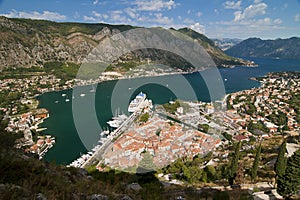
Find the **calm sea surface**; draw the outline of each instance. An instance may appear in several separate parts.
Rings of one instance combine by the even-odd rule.
[[[176,99],[209,101],[212,99],[221,99],[224,95],[223,88],[225,88],[226,93],[230,93],[255,87],[259,87],[259,83],[248,79],[252,77],[259,77],[263,76],[269,72],[286,71],[300,71],[300,60],[253,59],[250,59],[254,61],[260,66],[253,68],[244,67],[226,68],[220,68],[217,75],[208,75],[205,73],[196,73],[184,75],[173,75],[157,77],[141,78],[127,80],[103,82],[93,86],[85,86],[77,89],[75,94],[72,89],[63,91],[46,93],[38,97],[40,103],[40,107],[46,108],[49,112],[50,116],[41,126],[48,128],[43,134],[52,134],[56,139],[56,143],[53,148],[49,150],[44,159],[50,162],[55,162],[59,164],[67,164],[87,151],[86,147],[90,148],[97,143],[101,130],[108,128],[106,122],[111,119],[113,115],[127,113],[127,107],[129,102],[141,91],[147,94],[147,98],[152,100],[154,104],[162,104]],[[72,110],[72,102],[76,110],[77,114],[75,118],[80,120],[81,128],[76,127]],[[89,138],[89,144],[83,144],[81,139],[83,135]],[[96,126],[92,123],[95,117],[98,122]],[[95,93],[90,91],[96,89]],[[210,97],[214,94],[217,94],[212,98]],[[71,100],[68,102],[64,101],[67,99]]]

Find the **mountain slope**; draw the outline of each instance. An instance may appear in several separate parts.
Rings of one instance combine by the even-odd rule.
[[[0,68],[7,67],[21,67],[42,66],[46,63],[51,61],[70,62],[80,64],[89,53],[93,49],[105,38],[121,32],[135,28],[137,28],[129,25],[90,24],[84,23],[60,23],[43,20],[19,19],[8,18],[0,16]],[[196,32],[190,29],[185,28],[178,31],[198,40],[211,56],[217,65],[246,65],[248,62],[228,56],[222,51],[209,39],[203,35]],[[172,64],[178,60],[175,56],[163,56],[159,50],[144,50],[142,51],[133,52],[134,56],[126,56],[122,59],[127,61],[129,57],[137,58],[150,56],[151,59],[157,60],[157,56],[166,57],[165,61]]]
[[[300,59],[300,38],[296,37],[291,37],[293,38],[284,39],[268,40],[264,40],[257,38],[250,38],[245,40],[234,46],[226,51],[225,52],[230,55],[232,56],[243,57],[250,57],[271,58],[294,59]]]
[[[179,29],[178,31],[187,35],[194,39],[195,39],[201,44],[211,57],[213,59],[217,66],[221,66],[240,65],[250,65],[252,64],[248,61],[247,61],[229,56],[225,53],[219,48],[215,45],[215,43],[204,35],[197,32],[191,29],[187,28],[181,28],[183,29]]]
[[[104,38],[113,34],[134,28],[132,26],[122,25],[116,25],[114,26],[106,24],[91,24],[69,23],[59,23],[42,20],[18,19],[11,19],[3,17],[0,17],[0,67],[20,67],[40,66],[47,62],[52,61],[71,62],[79,64],[86,55]]]

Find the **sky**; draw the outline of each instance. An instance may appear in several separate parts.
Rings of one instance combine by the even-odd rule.
[[[206,35],[210,38],[234,38],[245,39],[251,37],[259,37],[263,39],[268,39],[287,38],[295,36],[300,37],[300,0],[235,0],[231,1],[211,0],[120,0],[118,1],[112,0],[15,0],[0,0],[0,15],[8,17],[19,18],[45,19],[60,22],[74,22],[97,23],[122,24],[128,24],[136,26],[151,27],[159,26],[167,28],[179,28],[188,27]]]

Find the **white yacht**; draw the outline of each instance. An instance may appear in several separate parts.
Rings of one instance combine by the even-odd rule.
[[[117,128],[128,118],[125,114],[121,114],[123,115],[118,115],[117,117],[113,117],[112,120],[107,122],[110,126],[110,127]]]

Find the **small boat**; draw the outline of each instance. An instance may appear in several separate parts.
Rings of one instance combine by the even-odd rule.
[[[111,125],[109,126],[113,128],[118,128],[123,122],[127,120],[128,116],[127,116],[124,114],[120,115],[117,116],[112,118],[112,120],[107,122],[107,124]]]
[[[100,133],[100,137],[101,135],[102,137],[106,135],[109,135],[110,132],[107,130],[103,131]]]
[[[93,86],[92,84],[92,90],[91,88],[90,92],[95,92],[94,84]]]

